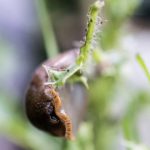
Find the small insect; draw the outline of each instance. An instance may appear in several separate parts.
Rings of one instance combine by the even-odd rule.
[[[93,21],[93,19],[90,19],[91,24]]]
[[[71,70],[69,69],[65,70],[68,72]]]

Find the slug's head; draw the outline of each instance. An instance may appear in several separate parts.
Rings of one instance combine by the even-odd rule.
[[[27,93],[26,100],[26,112],[29,119],[33,125],[40,129],[52,134],[53,135],[62,137],[65,136],[65,125],[64,123],[59,117],[56,113],[55,110],[54,102],[54,98],[50,91],[52,89],[50,88],[45,88],[37,89],[33,86],[30,86],[30,87]]]

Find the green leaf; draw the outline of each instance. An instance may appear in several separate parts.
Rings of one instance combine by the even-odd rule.
[[[145,73],[145,74],[150,82],[150,74],[148,69],[143,59],[140,54],[137,54],[136,57],[136,59],[138,63],[141,67]]]

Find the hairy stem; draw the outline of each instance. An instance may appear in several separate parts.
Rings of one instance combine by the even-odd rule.
[[[87,61],[90,55],[90,50],[92,50],[93,44],[94,43],[96,42],[95,39],[96,38],[99,26],[99,23],[98,23],[100,16],[99,18],[99,13],[101,9],[104,5],[104,2],[101,2],[98,0],[91,6],[88,15],[89,13],[89,17],[87,29],[85,40],[83,46],[81,46],[80,51],[80,53],[76,60],[77,61],[73,64],[69,64],[71,65],[65,70],[61,71],[55,70],[53,68],[49,68],[46,66],[44,66],[50,78],[51,75],[52,77],[53,75],[54,79],[53,81],[47,82],[46,84],[52,84],[57,86],[61,86],[61,85],[65,84],[65,83],[71,76],[75,75],[75,73],[81,70],[83,70],[83,68]],[[78,79],[79,80],[85,85],[87,86],[86,79],[83,80],[83,75],[80,75]]]
[[[90,7],[89,14],[89,20],[87,30],[86,37],[84,38],[86,38],[84,43],[82,47],[80,49],[80,54],[77,60],[77,64],[81,65],[85,63],[87,61],[89,54],[89,53],[92,48],[92,47],[96,32],[97,32],[96,27],[97,29],[97,23],[99,15],[100,9],[103,7],[104,3],[104,2],[97,1]]]

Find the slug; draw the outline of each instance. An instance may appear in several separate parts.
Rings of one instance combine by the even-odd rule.
[[[55,136],[61,137],[65,137],[66,139],[73,140],[77,132],[78,127],[80,123],[83,119],[86,112],[86,106],[87,102],[86,91],[85,86],[79,83],[71,84],[68,83],[61,87],[57,88],[54,87],[54,85],[45,85],[45,81],[46,83],[48,79],[47,71],[46,73],[45,69],[41,66],[44,65],[58,69],[58,70],[67,68],[71,64],[75,63],[76,59],[79,54],[79,50],[72,50],[65,53],[61,54],[55,58],[46,61],[37,68],[34,73],[31,81],[28,87],[26,95],[26,102],[25,100],[26,112],[27,116],[32,124],[38,128],[51,134]]]

